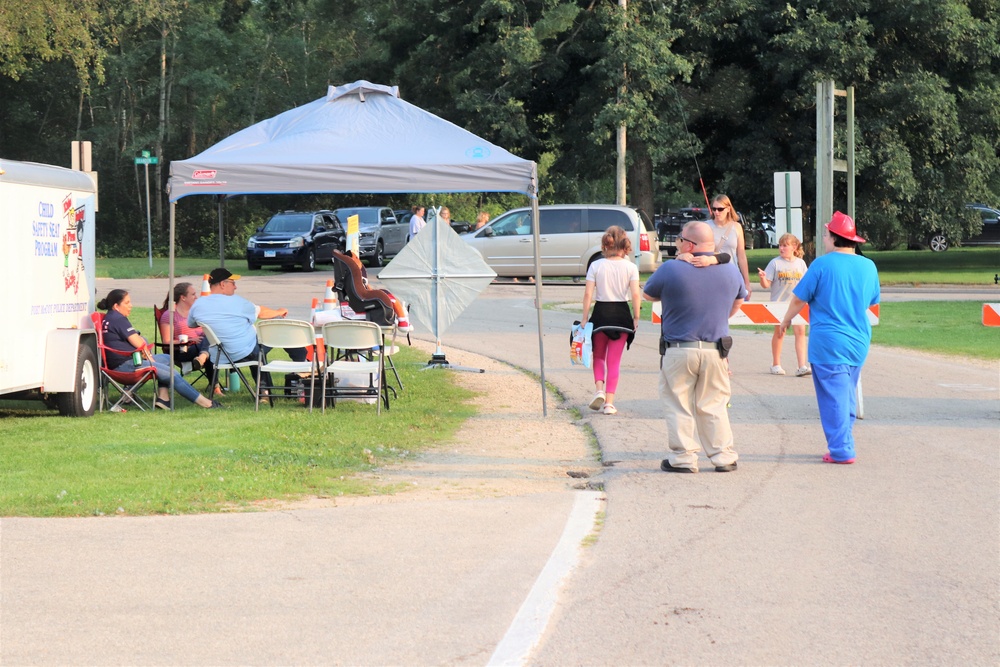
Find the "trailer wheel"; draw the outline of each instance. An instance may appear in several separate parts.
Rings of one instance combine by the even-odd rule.
[[[94,413],[98,397],[98,369],[95,352],[91,346],[84,343],[79,348],[76,377],[76,387],[74,391],[57,394],[59,413],[65,416],[80,417],[90,416]]]

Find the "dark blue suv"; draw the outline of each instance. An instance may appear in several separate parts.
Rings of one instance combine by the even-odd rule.
[[[305,272],[314,271],[317,262],[333,263],[333,250],[343,252],[346,244],[346,233],[340,221],[333,212],[325,210],[312,212],[285,211],[277,213],[248,240],[246,252],[248,270],[255,270],[264,265],[281,265],[288,271],[299,264]]]

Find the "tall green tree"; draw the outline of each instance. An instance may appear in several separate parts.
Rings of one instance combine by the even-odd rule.
[[[32,68],[32,61],[38,59],[44,62],[67,61],[72,64],[81,87],[86,89],[94,78],[99,82],[103,79],[103,46],[97,37],[101,24],[100,0],[0,0],[0,76],[18,79]]]

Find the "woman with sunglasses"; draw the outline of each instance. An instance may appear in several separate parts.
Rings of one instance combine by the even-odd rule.
[[[751,287],[748,269],[748,262],[746,254],[744,230],[728,196],[723,194],[715,197],[711,204],[711,220],[707,221],[714,233],[717,253],[725,253],[735,257],[748,294],[746,301],[750,300]]]

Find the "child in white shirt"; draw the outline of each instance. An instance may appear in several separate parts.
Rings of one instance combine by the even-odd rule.
[[[787,232],[779,238],[779,256],[771,260],[765,269],[758,268],[761,287],[771,289],[771,301],[791,301],[792,291],[807,270],[807,266],[802,258],[804,253],[801,243],[797,237]],[[811,374],[811,370],[807,363],[807,345],[804,325],[797,324],[792,326],[794,334],[797,365],[796,376],[807,376]],[[786,375],[780,364],[783,338],[780,334],[780,327],[776,326],[771,342],[772,354],[772,365],[769,373],[776,375]]]

